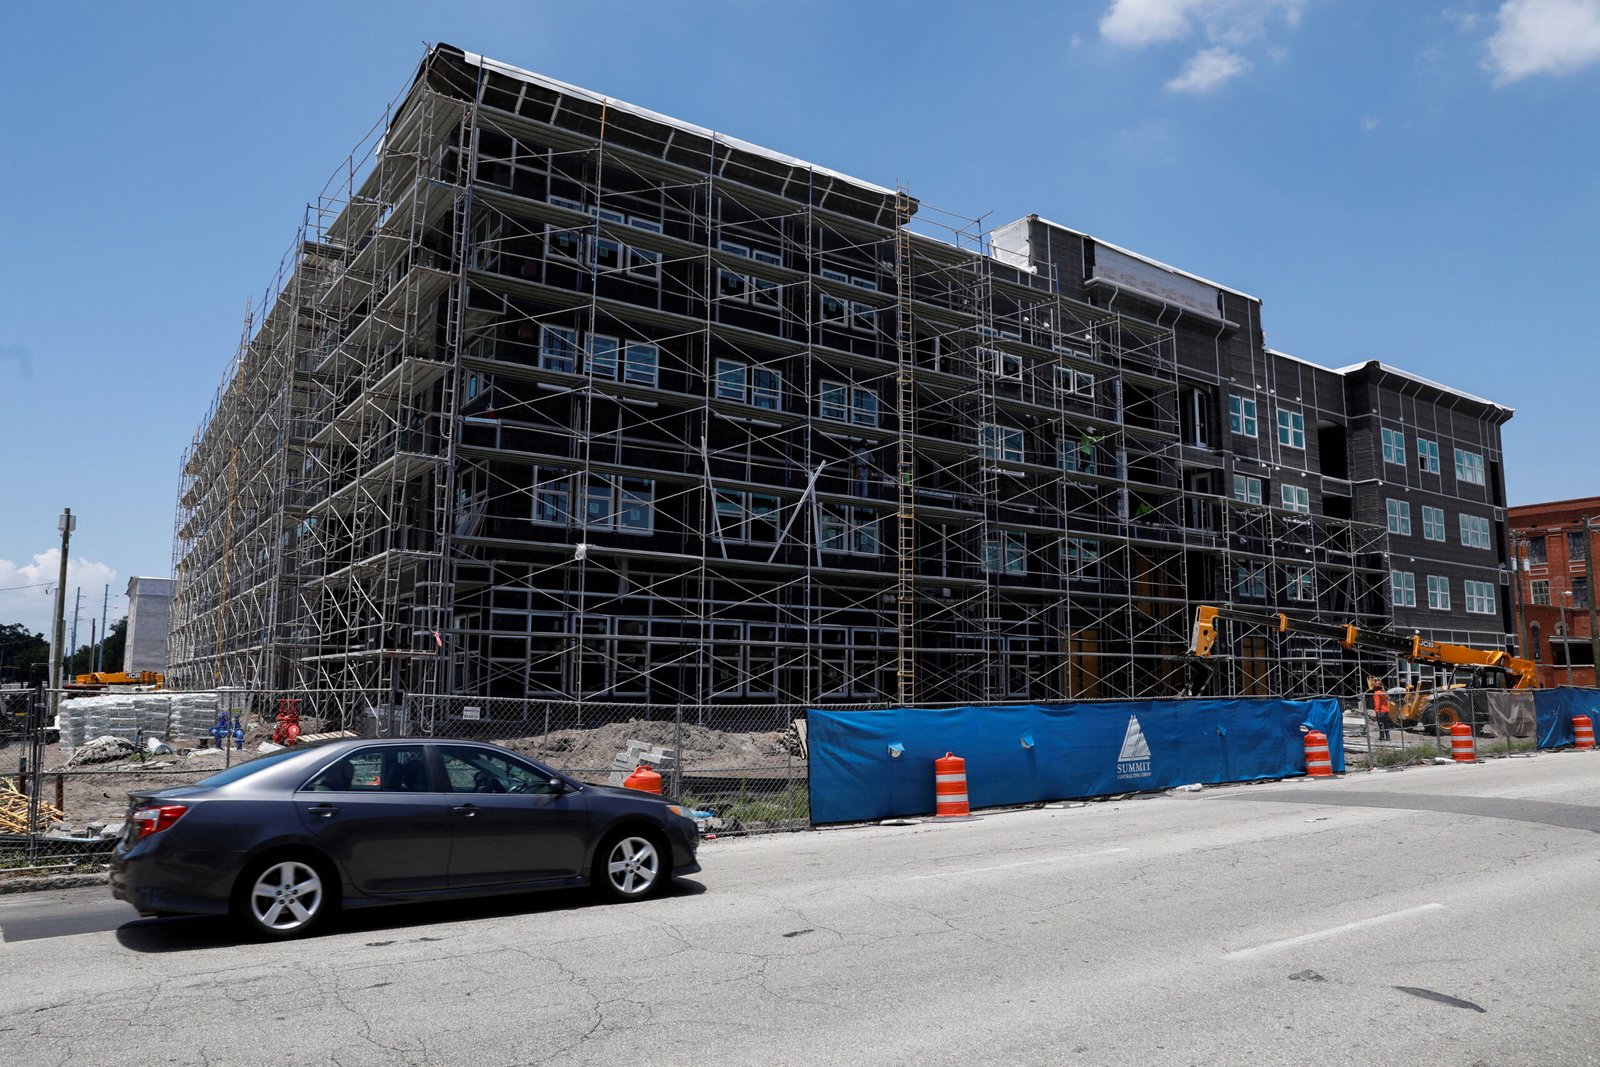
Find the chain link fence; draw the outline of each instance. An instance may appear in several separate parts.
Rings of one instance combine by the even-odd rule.
[[[1393,692],[1387,725],[1374,714],[1370,693],[1345,704],[1344,719],[1346,763],[1348,771],[1386,769],[1454,761],[1452,728],[1459,723],[1468,727],[1475,758],[1481,759],[1533,754],[1538,748],[1534,694],[1530,691],[1474,689],[1441,689],[1419,693]]]

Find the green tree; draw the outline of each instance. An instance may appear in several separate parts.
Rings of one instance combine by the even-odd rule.
[[[49,645],[42,634],[32,633],[19,623],[0,624],[0,679],[26,681],[32,664],[49,662]]]
[[[122,671],[128,618],[124,617],[111,625],[109,633],[104,643],[104,650],[99,669],[106,672]],[[89,673],[95,669],[95,645],[84,644],[68,658],[66,673],[69,681],[75,675]]]

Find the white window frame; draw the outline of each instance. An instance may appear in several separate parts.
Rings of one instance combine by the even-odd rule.
[[[1421,506],[1423,534],[1425,540],[1443,542],[1447,540],[1446,529],[1445,512],[1443,508],[1438,508],[1426,505]]]
[[[1233,476],[1233,498],[1237,501],[1247,504],[1259,505],[1263,503],[1264,482],[1261,478],[1236,472]]]
[[[1491,548],[1492,538],[1490,520],[1486,517],[1462,513],[1459,517],[1460,543],[1466,547],[1485,549]]]
[[[853,386],[850,391],[850,420],[853,424],[877,427],[881,425],[881,410],[878,396],[874,390],[860,386]]]
[[[1101,542],[1097,539],[1067,538],[1064,548],[1068,578],[1074,581],[1098,583],[1100,579]]]
[[[1267,568],[1265,564],[1248,563],[1236,565],[1235,588],[1236,596],[1241,599],[1265,600],[1268,594]]]
[[[1464,596],[1467,614],[1494,615],[1496,610],[1495,595],[1495,587],[1493,583],[1468,580],[1464,582]]]
[[[848,383],[834,380],[824,380],[819,386],[819,418],[843,422],[849,421],[851,411],[850,404],[850,387]]]
[[[750,368],[749,403],[758,408],[775,411],[782,410],[783,377],[781,371],[773,367],[755,366]]]
[[[1451,596],[1450,585],[1448,576],[1434,575],[1426,575],[1427,587],[1428,606],[1430,610],[1445,611],[1451,611]]]
[[[1395,570],[1391,570],[1391,591],[1393,607],[1417,607],[1415,576],[1414,572]]]
[[[982,450],[985,459],[1021,463],[1024,458],[1024,438],[1022,429],[991,423],[983,423],[981,429]]]
[[[1293,565],[1285,567],[1285,581],[1284,588],[1285,596],[1290,602],[1309,603],[1316,601],[1315,584],[1315,572],[1313,567],[1304,565]]]
[[[1485,484],[1484,457],[1480,454],[1456,447],[1454,451],[1456,478],[1458,482],[1482,486]]]
[[[986,573],[1013,575],[1027,575],[1027,534],[1023,531],[1001,529],[994,538],[985,538],[983,544],[983,568]]]
[[[1406,463],[1406,436],[1404,432],[1386,427],[1381,427],[1383,460],[1387,463],[1398,465],[1403,467]]]
[[[1237,394],[1231,394],[1229,398],[1229,419],[1231,431],[1242,436],[1258,438],[1258,406],[1256,400]]]
[[[1283,508],[1296,513],[1309,515],[1311,512],[1309,491],[1307,487],[1289,484],[1282,484],[1281,488],[1280,497]]]
[[[1419,472],[1438,474],[1440,470],[1440,455],[1437,441],[1429,439],[1418,437],[1416,442],[1419,462]]]
[[[716,358],[714,366],[714,396],[718,399],[732,400],[741,403],[747,402],[748,392],[747,377],[749,368],[741,361],[723,358]]]
[[[576,373],[582,350],[579,343],[579,332],[572,327],[540,326],[539,363],[540,369],[564,373]],[[550,343],[551,338],[562,339],[570,350],[570,355],[565,357],[553,355]],[[555,365],[558,360],[570,360],[571,366],[561,366]]]
[[[619,338],[601,334],[591,334],[587,340],[585,369],[593,376],[616,380],[620,372],[622,344]],[[609,356],[602,359],[596,351],[607,346],[610,348]]]
[[[660,375],[660,348],[653,343],[638,341],[627,341],[623,347],[621,369],[623,381],[659,387]]]
[[[1412,532],[1410,502],[1394,498],[1386,498],[1387,530],[1390,534],[1405,536],[1410,536]]]
[[[1291,411],[1280,407],[1277,412],[1278,442],[1281,446],[1303,450],[1305,446],[1305,421],[1303,413]]]

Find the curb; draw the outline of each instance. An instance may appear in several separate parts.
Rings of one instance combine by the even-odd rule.
[[[68,889],[109,884],[108,873],[71,874],[39,877],[0,878],[0,895],[37,891]]]

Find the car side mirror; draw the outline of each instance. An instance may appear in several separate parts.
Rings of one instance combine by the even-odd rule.
[[[549,782],[551,794],[559,796],[575,791],[566,781],[560,778],[552,778]]]

